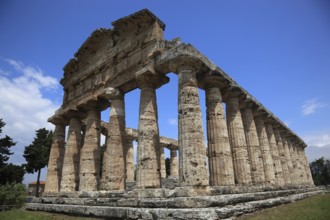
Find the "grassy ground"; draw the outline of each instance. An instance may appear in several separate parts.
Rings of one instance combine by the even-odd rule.
[[[101,220],[96,218],[91,218],[77,217],[60,214],[55,213],[39,212],[31,211],[27,211],[23,209],[13,209],[15,210],[0,212],[0,219],[3,220],[90,220],[94,219],[97,220]]]
[[[267,209],[252,214],[239,217],[237,220],[283,220],[298,220],[330,220],[330,193],[326,194],[315,196],[289,204],[282,205],[280,206]],[[42,212],[38,212],[26,211],[23,209],[15,209],[15,210],[0,212],[0,219],[3,220],[92,220],[92,219],[96,220],[96,218],[92,218],[76,217],[59,214]]]
[[[258,212],[247,215],[242,216],[236,219],[239,220],[278,220],[282,219],[287,220],[330,220],[330,193],[321,195],[315,196],[295,202],[294,203],[286,204],[271,208],[262,210]]]

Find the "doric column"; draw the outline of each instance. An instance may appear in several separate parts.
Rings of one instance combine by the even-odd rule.
[[[139,120],[138,131],[139,129],[138,146],[138,159],[137,182],[137,188],[156,188],[160,187],[160,172],[159,149],[159,137],[158,118],[158,114],[156,96],[156,88],[163,84],[161,79],[156,77],[155,73],[149,72],[137,73],[137,80],[140,90],[140,97]],[[169,78],[164,77],[167,83]]]
[[[179,177],[181,186],[205,186],[209,184],[209,180],[207,168],[205,163],[206,157],[206,151],[203,132],[202,121],[199,97],[197,84],[196,73],[192,65],[188,65],[180,66],[178,73],[178,118],[179,136],[178,136],[180,162]]]
[[[275,185],[275,172],[274,168],[273,161],[269,145],[269,143],[264,123],[263,116],[261,115],[256,115],[255,118],[255,122],[258,135],[262,158],[265,176],[265,182],[272,185]]]
[[[73,116],[70,120],[69,127],[68,136],[65,150],[61,182],[60,189],[61,192],[70,192],[77,191],[79,187],[79,172],[80,150],[82,141],[81,124],[81,120],[77,117]]]
[[[252,108],[254,107],[250,104],[246,103],[244,107],[241,111],[244,128],[248,151],[251,168],[251,173],[252,181],[254,185],[263,184],[265,183],[265,176],[262,157],[258,136],[255,123]]]
[[[178,166],[177,150],[175,150],[171,149],[170,152],[170,176],[173,177],[177,177],[179,176],[178,171],[179,171]]]
[[[309,173],[308,173],[306,161],[304,155],[304,150],[302,146],[298,144],[297,151],[301,165],[302,169],[301,172],[302,172],[304,177],[304,181],[303,183],[304,185],[308,185],[310,184],[309,181],[309,176],[308,178]]]
[[[288,142],[286,136],[285,137],[282,133],[281,135],[281,139],[282,139],[283,146],[285,157],[286,162],[288,167],[289,176],[290,180],[290,184],[293,185],[294,185],[294,181],[295,181],[293,173],[294,172],[293,170],[293,166],[290,152]]]
[[[110,118],[109,121],[107,145],[106,151],[104,155],[104,159],[106,167],[106,181],[104,189],[109,190],[125,190],[126,174],[125,161],[125,157],[124,153],[126,146],[126,135],[125,126],[126,128],[125,119],[125,111],[124,94],[117,89],[111,88],[106,88],[104,96],[111,100]]]
[[[110,158],[107,156],[109,155],[105,156],[106,153],[107,155],[107,150],[106,152],[108,139],[108,135],[106,132],[105,137],[105,139],[104,148],[100,150],[103,150],[102,164],[100,169],[101,169],[100,173],[101,173],[100,185],[100,189],[104,190],[106,187],[107,180],[106,176],[107,176],[106,172],[108,169],[106,168],[107,166],[106,160],[109,160],[106,158]]]
[[[270,149],[272,156],[274,166],[275,170],[275,181],[278,186],[284,186],[285,184],[284,180],[283,175],[282,167],[279,155],[278,147],[276,141],[274,134],[273,128],[272,124],[268,122],[269,123],[265,123],[266,131],[268,137]]]
[[[314,184],[311,172],[307,158],[305,153],[304,148],[301,148],[301,152],[305,167],[306,177],[308,185],[313,186],[314,186]]]
[[[295,154],[291,140],[287,139],[289,151],[290,151],[290,154],[292,162],[292,168],[291,181],[293,185],[298,185],[300,184],[300,180],[298,171],[298,167],[297,163],[296,154]]]
[[[206,93],[207,119],[207,127],[208,149],[208,156],[210,177],[210,185],[214,186],[218,186],[235,185],[234,171],[231,150],[229,141],[227,125],[226,123],[224,109],[222,103],[222,98],[220,90],[218,86],[216,77],[208,77],[206,80],[206,85],[205,89]]]
[[[246,141],[242,119],[239,107],[239,97],[237,93],[233,91],[229,91],[228,98],[226,102],[227,123],[228,127],[229,138],[232,150],[233,158],[233,162],[235,174],[235,180],[236,184],[243,185],[247,185],[252,183],[250,166],[247,147]]]
[[[159,146],[159,153],[160,167],[160,171],[161,177],[162,179],[166,178],[166,170],[165,161],[164,146]]]
[[[279,158],[281,163],[283,174],[284,181],[286,186],[289,186],[291,183],[290,175],[288,167],[288,162],[286,157],[283,143],[279,130],[276,128],[274,128],[274,133],[276,141],[278,148],[279,154]]]
[[[100,150],[100,137],[101,117],[100,110],[96,108],[90,108],[88,112],[86,120],[86,128],[84,138],[84,142],[83,146],[81,150],[80,159],[80,174],[79,191],[97,191],[98,189],[99,176]]]
[[[48,169],[46,181],[45,192],[58,192],[59,190],[62,174],[63,161],[65,149],[64,147],[65,145],[65,125],[63,124],[56,124],[55,129],[53,135],[52,143],[50,153],[48,165]]]
[[[126,151],[125,156],[126,154],[126,181],[130,182],[134,182],[134,152],[133,141],[135,141],[131,138],[126,137]]]
[[[299,184],[303,184],[302,185],[306,183],[307,182],[306,179],[306,175],[305,170],[301,161],[300,155],[299,152],[299,148],[298,150],[299,146],[295,143],[297,142],[293,142],[293,146],[294,154],[296,155],[297,167],[297,172],[299,179]]]

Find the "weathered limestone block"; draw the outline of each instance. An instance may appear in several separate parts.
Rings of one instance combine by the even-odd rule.
[[[139,132],[138,143],[138,159],[137,182],[137,188],[156,188],[160,187],[160,171],[159,148],[159,137],[158,118],[158,114],[156,96],[156,79],[153,78],[144,73],[138,77],[137,81],[141,90],[140,95],[139,123],[138,128]]]
[[[222,103],[222,99],[220,89],[214,84],[208,83],[206,90],[207,121],[208,152],[209,165],[210,179],[210,185],[214,186],[218,186],[235,185],[234,171],[231,152],[225,115]]]
[[[178,72],[178,118],[179,138],[178,136],[180,162],[179,177],[181,186],[205,186],[209,184],[208,171],[205,163],[206,157],[206,152],[203,132],[202,121],[199,97],[195,69],[191,66],[187,65],[185,66],[181,66]]]
[[[170,176],[173,177],[178,177],[179,175],[178,160],[177,155],[177,151],[171,149],[170,152]]]
[[[298,169],[296,154],[295,154],[291,140],[287,139],[288,147],[290,152],[290,156],[292,161],[292,167],[291,182],[295,185],[299,185],[300,183],[300,179]]]
[[[293,166],[290,152],[288,142],[286,136],[285,137],[282,133],[281,135],[281,139],[282,139],[283,146],[285,157],[286,162],[288,169],[290,180],[290,184],[293,185],[294,185],[294,181],[295,181],[293,173],[294,172],[293,170]]]
[[[60,187],[60,192],[70,192],[77,191],[79,187],[79,170],[80,152],[82,140],[81,127],[81,120],[77,117],[72,117],[70,120],[69,127],[68,136],[65,150],[61,182]]]
[[[231,94],[226,101],[226,105],[227,121],[228,128],[229,138],[231,145],[233,157],[233,161],[235,174],[235,180],[236,184],[243,185],[247,185],[252,183],[250,165],[247,147],[242,119],[239,107],[239,102],[237,94]]]
[[[311,172],[307,158],[305,153],[304,148],[301,148],[300,154],[301,152],[301,156],[303,159],[303,161],[305,168],[307,183],[308,185],[313,186],[314,186],[314,182],[313,181]]]
[[[79,191],[96,191],[98,190],[100,159],[100,133],[101,119],[100,110],[93,108],[89,109],[86,121],[86,127],[83,148],[82,146],[80,157],[80,174]]]
[[[104,153],[102,161],[102,168],[101,173],[100,186],[99,188],[103,190],[103,188],[104,190],[106,185],[107,179],[107,175],[106,173],[108,169],[107,166],[107,160],[105,154],[107,154],[106,149],[107,149],[108,136],[106,132],[105,138],[104,149],[103,148],[104,152]],[[109,158],[108,155],[107,156],[107,158]]]
[[[135,181],[134,180],[134,152],[133,143],[133,139],[130,139],[126,137],[126,153],[125,151],[126,159],[126,181],[131,182]]]
[[[275,181],[278,186],[284,186],[285,184],[283,176],[283,172],[281,162],[279,155],[278,147],[276,142],[274,134],[273,127],[271,123],[265,123],[266,130],[269,142],[270,149],[272,156],[274,166],[275,170]]]
[[[301,148],[295,143],[293,145],[293,150],[296,157],[297,165],[297,174],[299,178],[299,183],[302,184],[306,184],[306,175],[305,170],[301,161],[300,155],[299,153],[299,149],[297,148]]]
[[[161,178],[166,178],[166,170],[165,161],[164,148],[165,147],[161,146],[159,148],[159,154],[160,166],[160,170]]]
[[[278,147],[279,155],[281,163],[283,174],[284,181],[286,186],[290,185],[291,183],[290,175],[288,167],[288,163],[287,162],[285,153],[283,144],[282,139],[280,135],[279,130],[275,128],[274,131],[274,133],[276,141]]]
[[[299,146],[297,148],[297,154],[298,154],[302,169],[303,177],[304,175],[304,180],[303,184],[305,185],[309,185],[309,179],[308,175],[309,175],[307,170],[307,166],[304,155],[304,151],[303,147]]]
[[[125,115],[125,111],[124,94],[117,89],[107,88],[105,96],[112,101],[110,112],[110,115],[108,131],[107,147],[106,151],[104,155],[104,159],[106,167],[106,181],[104,189],[109,190],[125,190],[126,174],[126,170],[125,157],[124,153],[126,146]]]
[[[65,149],[64,147],[65,145],[65,125],[61,124],[57,124],[55,127],[50,153],[48,165],[48,169],[46,181],[47,183],[45,187],[45,192],[58,192],[59,190],[62,174],[63,161]]]
[[[255,117],[255,122],[259,140],[261,151],[265,176],[265,182],[272,185],[275,185],[275,172],[274,168],[273,161],[269,145],[269,143],[264,123],[263,116],[260,115]]]
[[[260,146],[257,132],[256,127],[252,110],[252,106],[247,106],[241,110],[242,118],[246,139],[249,156],[250,163],[251,167],[251,175],[253,184],[256,185],[265,183],[265,176],[262,157],[261,150]]]

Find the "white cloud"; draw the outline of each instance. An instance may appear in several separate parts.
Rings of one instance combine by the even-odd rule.
[[[178,125],[177,119],[176,119],[170,118],[172,119],[168,119],[168,124],[171,125],[175,126]]]
[[[13,67],[15,73],[15,77],[10,77],[10,75],[0,75],[0,116],[6,124],[1,135],[7,135],[13,138],[14,141],[18,143],[10,149],[15,153],[10,159],[11,162],[18,164],[26,162],[22,156],[25,146],[31,143],[35,135],[35,130],[45,127],[48,129],[53,129],[53,126],[47,122],[47,118],[53,115],[55,111],[60,105],[43,96],[43,90],[51,88],[54,89],[59,88],[59,84],[55,78],[45,75],[39,68],[27,66],[20,62],[12,60],[6,60],[9,65]]]
[[[42,70],[37,67],[27,66],[25,66],[22,62],[9,59],[5,60],[20,73],[22,73],[24,77],[22,78],[17,79],[23,82],[27,79],[31,82],[35,82],[39,87],[53,88],[57,88],[59,84],[58,83],[56,79],[50,76],[45,76],[42,71]]]
[[[319,134],[315,135],[311,135],[303,137],[304,140],[308,146],[318,147],[321,148],[330,145],[330,132],[328,133]]]
[[[302,114],[305,115],[309,115],[315,113],[316,110],[318,109],[326,106],[326,104],[321,102],[314,98],[314,99],[309,100],[305,101],[305,102],[302,106]]]

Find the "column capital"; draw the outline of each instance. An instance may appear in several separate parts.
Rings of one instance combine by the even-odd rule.
[[[243,97],[243,93],[240,88],[236,85],[231,85],[231,86],[227,88],[222,90],[223,98],[225,101],[226,102],[238,101]]]
[[[143,68],[137,72],[136,72],[135,76],[137,84],[140,89],[145,88],[152,88],[156,89],[169,82],[169,77],[166,76],[160,73],[156,72],[154,68],[149,66],[148,66],[144,68]]]
[[[228,86],[230,82],[220,75],[222,74],[215,70],[212,71],[210,71],[203,76],[199,78],[198,79],[198,84],[200,88],[205,90],[208,88],[218,87],[219,89],[223,89],[227,87]]]
[[[187,56],[181,56],[174,59],[170,64],[170,68],[173,72],[178,73],[184,70],[190,70],[194,72],[198,72],[196,71],[199,70],[202,64],[201,60],[195,57],[190,56],[186,55]]]
[[[125,94],[120,90],[121,89],[110,87],[108,87],[103,89],[103,94],[101,95],[109,100],[119,99],[123,99]]]

